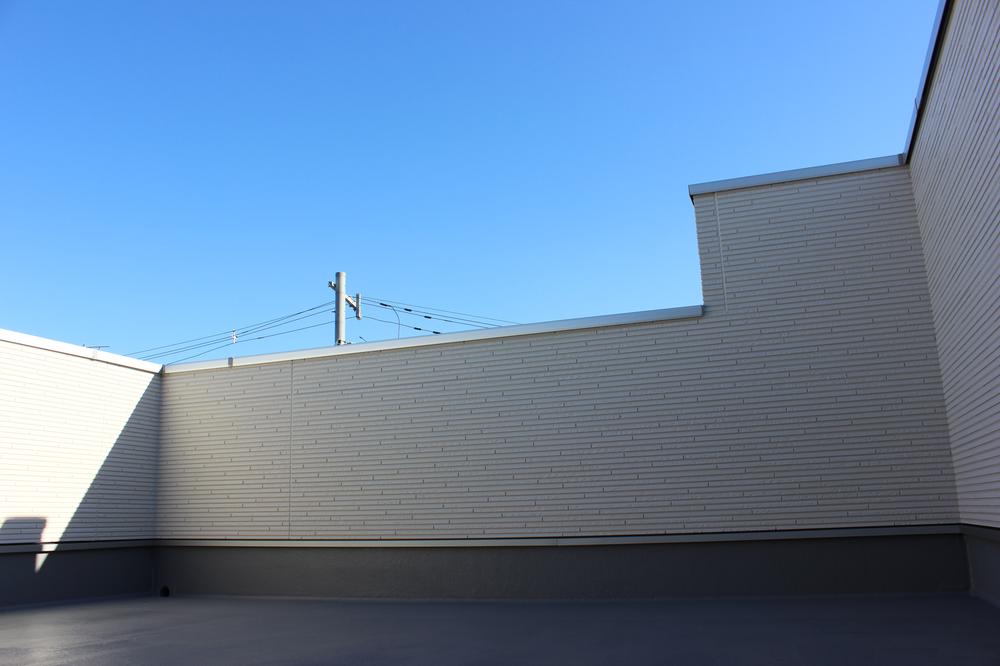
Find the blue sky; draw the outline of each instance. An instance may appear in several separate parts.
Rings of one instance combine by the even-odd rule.
[[[125,353],[218,332],[310,308],[333,297],[326,285],[337,270],[348,271],[350,292],[525,323],[701,303],[693,214],[685,187],[691,183],[902,152],[937,0],[786,2],[184,2],[0,2],[0,327]],[[202,358],[321,346],[333,341],[333,324],[225,348]],[[367,320],[347,325],[351,340],[395,338],[397,326]],[[326,315],[287,325],[287,329],[333,319]],[[464,328],[436,321],[440,331]]]

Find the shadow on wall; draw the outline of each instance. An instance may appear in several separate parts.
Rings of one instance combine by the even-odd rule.
[[[65,526],[57,543],[41,543],[47,527],[52,528],[51,516],[9,516],[0,527],[0,606],[5,606],[79,598],[147,594],[151,592],[153,558],[149,540],[154,536],[156,464],[160,386],[159,377],[153,377],[135,406]],[[41,484],[40,493],[58,494],[61,488]],[[58,464],[74,465],[72,458]],[[39,507],[47,505],[40,496]]]
[[[40,544],[42,534],[46,524],[45,518],[39,517],[14,517],[6,520],[0,526],[0,543],[21,543],[25,551],[35,553],[33,562],[25,558],[16,558],[12,563],[11,570],[7,568],[3,569],[4,574],[0,581],[0,598],[2,598],[3,583],[11,578],[21,578],[33,576],[37,572],[40,560],[44,559],[44,554],[36,552],[40,549],[32,547]],[[30,571],[26,570],[22,571],[26,567],[30,567]]]

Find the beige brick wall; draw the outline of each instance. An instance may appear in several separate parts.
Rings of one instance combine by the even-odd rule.
[[[706,310],[702,318],[561,332],[164,375],[158,535],[166,537],[373,538],[500,537],[647,534],[950,523],[958,517],[932,322],[910,181],[904,167],[695,196]]]
[[[955,0],[910,163],[920,229],[923,239],[938,344],[962,521],[1000,528],[1000,4],[994,0]]]

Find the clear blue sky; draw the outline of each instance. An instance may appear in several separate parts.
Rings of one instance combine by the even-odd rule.
[[[701,290],[688,183],[901,153],[938,0],[786,2],[184,2],[0,2],[0,327],[126,353],[284,315],[333,298],[326,284],[338,269],[348,271],[350,291],[523,323],[701,303]],[[332,325],[227,348],[202,358],[321,346],[333,341]],[[395,338],[395,325],[349,322],[351,340]]]

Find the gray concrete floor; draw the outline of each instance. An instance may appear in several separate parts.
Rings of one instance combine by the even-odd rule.
[[[344,601],[216,598],[143,598],[0,611],[0,662],[14,664],[264,664],[686,664],[1000,664],[1000,610],[965,595],[891,598],[839,598],[780,600],[568,602],[458,602]]]

